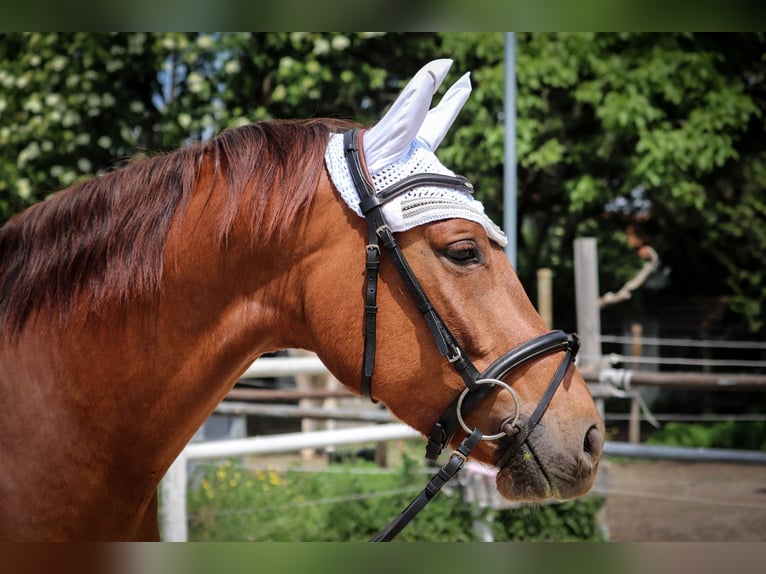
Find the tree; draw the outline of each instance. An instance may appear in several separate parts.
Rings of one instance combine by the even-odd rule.
[[[155,56],[147,45],[147,35],[70,33],[64,34],[3,34],[0,38],[0,172],[0,221],[6,220],[11,214],[82,177],[97,170],[110,168],[145,145],[150,145],[153,125],[150,113],[153,93],[158,89]]]
[[[115,168],[133,155],[174,149],[184,143],[210,137],[223,129],[262,119],[332,116],[371,122],[396,95],[403,82],[434,50],[435,35],[359,33],[343,34],[277,33],[198,34],[194,33],[67,33],[10,33],[0,35],[0,168],[0,223],[8,219],[12,214],[81,178]]]
[[[764,54],[766,41],[762,34],[517,34],[517,143],[520,223],[518,273],[532,293],[537,267],[554,268],[557,310],[573,307],[572,240],[586,234],[598,237],[603,290],[619,288],[642,265],[628,236],[651,243],[672,273],[671,293],[728,295],[750,334],[765,334],[766,268],[766,170]],[[445,85],[470,69],[474,92],[438,153],[447,165],[471,178],[491,217],[502,222],[504,34],[498,33],[256,33],[56,34],[3,34],[0,41],[0,223],[26,206],[82,177],[119,166],[133,154],[174,149],[185,142],[205,139],[226,128],[261,119],[333,116],[373,123],[412,74],[428,59],[447,56],[456,60]]]
[[[517,141],[519,196],[519,272],[525,285],[533,287],[536,268],[553,266],[557,277],[557,298],[572,302],[572,240],[579,236],[596,236],[599,241],[602,284],[613,290],[632,276],[642,264],[628,239],[640,239],[652,245],[672,271],[670,291],[690,295],[731,295],[733,309],[745,317],[750,334],[764,333],[766,310],[766,199],[763,195],[766,145],[763,124],[766,102],[764,85],[764,34],[518,34],[517,39]],[[471,173],[496,218],[501,212],[499,183],[502,179],[502,35],[443,34],[443,43],[459,58],[458,68],[474,69],[475,94],[448,151],[452,159],[481,173]]]

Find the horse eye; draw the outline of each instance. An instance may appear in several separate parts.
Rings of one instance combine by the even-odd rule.
[[[451,261],[460,265],[467,265],[480,262],[480,254],[478,250],[474,245],[468,244],[461,244],[448,248],[445,252],[445,254]]]

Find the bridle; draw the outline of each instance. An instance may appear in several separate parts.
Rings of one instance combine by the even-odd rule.
[[[469,428],[463,417],[498,387],[509,392],[515,402],[515,415],[501,424],[501,430],[510,424],[515,433],[497,466],[502,468],[523,444],[541,419],[574,359],[579,348],[578,336],[557,330],[546,333],[525,342],[505,353],[482,372],[478,371],[439,315],[414,274],[385,219],[382,208],[387,202],[414,188],[426,185],[446,187],[473,193],[473,185],[464,177],[430,173],[421,173],[409,176],[377,192],[362,162],[361,131],[354,129],[344,133],[344,153],[350,174],[360,198],[360,208],[367,223],[364,347],[360,389],[364,397],[375,402],[372,396],[372,378],[375,364],[378,272],[382,246],[389,255],[425,320],[439,350],[461,377],[466,387],[452,402],[432,428],[426,448],[426,459],[435,460],[461,427],[467,434],[445,465],[431,480],[417,498],[371,541],[391,541],[464,465],[471,452],[481,440],[496,440],[506,436],[507,431],[485,436],[478,428]],[[528,362],[558,351],[564,351],[565,355],[533,413],[526,421],[520,421],[520,400],[513,388],[501,379],[514,369]]]

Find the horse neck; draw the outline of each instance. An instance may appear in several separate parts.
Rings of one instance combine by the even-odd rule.
[[[159,476],[234,384],[239,376],[259,354],[283,347],[297,339],[300,305],[291,270],[297,266],[299,256],[289,253],[287,243],[267,244],[246,235],[250,227],[239,222],[222,245],[215,222],[218,193],[193,195],[182,219],[171,228],[164,252],[163,277],[155,296],[125,304],[117,301],[93,315],[82,313],[68,324],[62,336],[53,336],[44,329],[27,328],[19,345],[35,373],[46,395],[55,394],[60,418],[73,418],[73,414],[104,409],[98,421],[87,419],[81,433],[93,436],[86,426],[97,423],[102,440],[141,445],[142,464],[155,465]],[[117,404],[120,412],[106,412]]]
[[[161,410],[176,421],[167,420],[168,424],[181,429],[180,438],[185,442],[227,393],[250,363],[263,353],[298,344],[301,320],[300,290],[295,277],[302,256],[298,246],[285,241],[266,241],[249,236],[250,226],[238,223],[224,243],[219,240],[213,219],[205,216],[216,209],[214,194],[200,205],[199,198],[193,198],[182,223],[171,231],[165,251],[165,268],[158,306],[148,305],[137,320],[134,336],[136,356],[142,357],[149,347],[154,358],[145,365],[147,377],[155,379],[154,388],[147,391],[165,406]]]

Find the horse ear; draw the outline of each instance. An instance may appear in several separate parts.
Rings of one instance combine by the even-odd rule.
[[[417,72],[394,102],[389,110],[379,122],[364,134],[363,139],[365,160],[370,174],[397,160],[408,151],[427,115],[433,96],[440,86],[452,63],[452,59],[438,59],[427,64]]]
[[[421,139],[427,143],[432,151],[436,150],[468,98],[472,89],[470,78],[470,71],[452,85],[443,97],[438,105],[429,111],[417,135]]]

